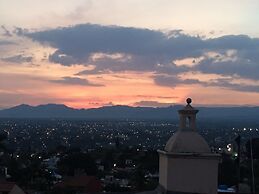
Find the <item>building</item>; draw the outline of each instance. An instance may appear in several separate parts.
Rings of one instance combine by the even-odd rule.
[[[17,185],[13,182],[1,181],[0,184],[0,194],[25,194],[25,192]]]
[[[89,176],[85,174],[79,174],[81,175],[77,175],[70,177],[65,177],[64,180],[54,185],[55,190],[58,191],[60,192],[58,193],[63,193],[64,190],[75,191],[73,192],[90,193],[100,193],[102,189],[102,186],[100,180],[99,180],[94,176]]]
[[[180,118],[179,130],[168,140],[164,150],[158,150],[159,156],[159,185],[158,189],[160,193],[192,193],[213,194],[217,194],[218,180],[218,165],[221,155],[212,153],[207,143],[201,135],[197,132],[196,125],[196,115],[199,111],[194,108],[191,105],[192,100],[189,98],[186,100],[187,104],[183,109],[178,111]]]

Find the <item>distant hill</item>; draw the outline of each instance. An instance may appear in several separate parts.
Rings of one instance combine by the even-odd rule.
[[[16,106],[8,109],[0,110],[0,118],[69,118],[92,119],[157,119],[164,118],[168,119],[176,116],[177,112],[176,111],[176,107],[160,108],[143,107],[139,107],[121,106],[122,105],[114,106],[107,106],[98,108],[84,109],[77,109],[71,108],[61,104],[49,104],[36,106],[32,106],[23,104],[22,105]]]
[[[83,119],[129,119],[150,120],[154,119],[173,120],[178,120],[178,115],[177,111],[183,107],[178,105],[167,107],[160,108],[144,107],[117,106],[107,106],[98,108],[84,109],[76,109],[68,107],[62,104],[49,104],[36,106],[32,106],[23,104],[8,109],[0,110],[0,118],[60,118]],[[258,121],[259,115],[259,107],[197,107],[200,111],[198,115],[199,119],[220,120],[235,120],[244,121],[242,120],[251,121]]]

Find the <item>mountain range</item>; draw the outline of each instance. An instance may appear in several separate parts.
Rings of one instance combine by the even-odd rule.
[[[49,104],[36,106],[32,106],[24,104],[10,108],[1,110],[0,111],[0,118],[55,118],[78,119],[126,119],[149,120],[157,119],[162,120],[178,120],[178,110],[182,108],[182,106],[178,105],[166,107],[160,107],[156,108],[152,107],[134,107],[118,105],[116,106],[106,106],[98,108],[82,109],[78,109],[72,108],[62,104]],[[202,120],[206,119],[213,120],[240,121],[240,122],[244,121],[258,122],[259,112],[259,107],[249,107],[246,106],[242,107],[196,107],[199,111],[198,118]]]

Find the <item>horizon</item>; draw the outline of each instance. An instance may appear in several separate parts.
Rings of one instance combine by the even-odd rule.
[[[22,106],[26,106],[35,107],[53,105],[59,105],[67,107],[73,109],[78,110],[82,109],[86,110],[91,109],[97,109],[105,107],[112,107],[121,106],[135,108],[167,108],[177,106],[183,106],[186,104],[173,104],[166,106],[135,106],[119,104],[107,105],[102,106],[98,107],[84,108],[80,108],[69,106],[65,104],[54,103],[38,104],[34,105],[30,104],[26,104],[22,103],[23,104],[19,104],[9,107],[0,107],[0,111],[3,110],[9,109]],[[196,104],[192,106],[196,108],[227,108],[246,107],[259,107],[259,106],[247,105],[233,105],[235,104],[222,105],[204,104]]]
[[[257,16],[259,1],[251,0],[237,3],[233,0],[212,2],[201,0],[196,2],[185,0],[159,0],[149,1],[127,0],[123,1],[113,0],[108,2],[104,0],[46,1],[42,2],[30,0],[19,1],[15,2],[5,0],[0,2],[0,109],[14,106],[20,104],[28,104],[35,105],[51,103],[62,104],[75,108],[94,108],[115,105],[159,107],[169,106],[175,104],[185,104],[185,99],[191,95],[197,105],[210,106],[259,106],[259,31],[259,27],[255,25],[259,20]]]

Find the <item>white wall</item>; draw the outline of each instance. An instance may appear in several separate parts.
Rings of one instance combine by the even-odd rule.
[[[218,178],[218,159],[190,158],[178,158],[166,157],[168,156],[160,153],[160,170],[159,168],[160,174],[159,181],[162,186],[167,190],[172,191],[187,192],[196,193],[217,194]]]

